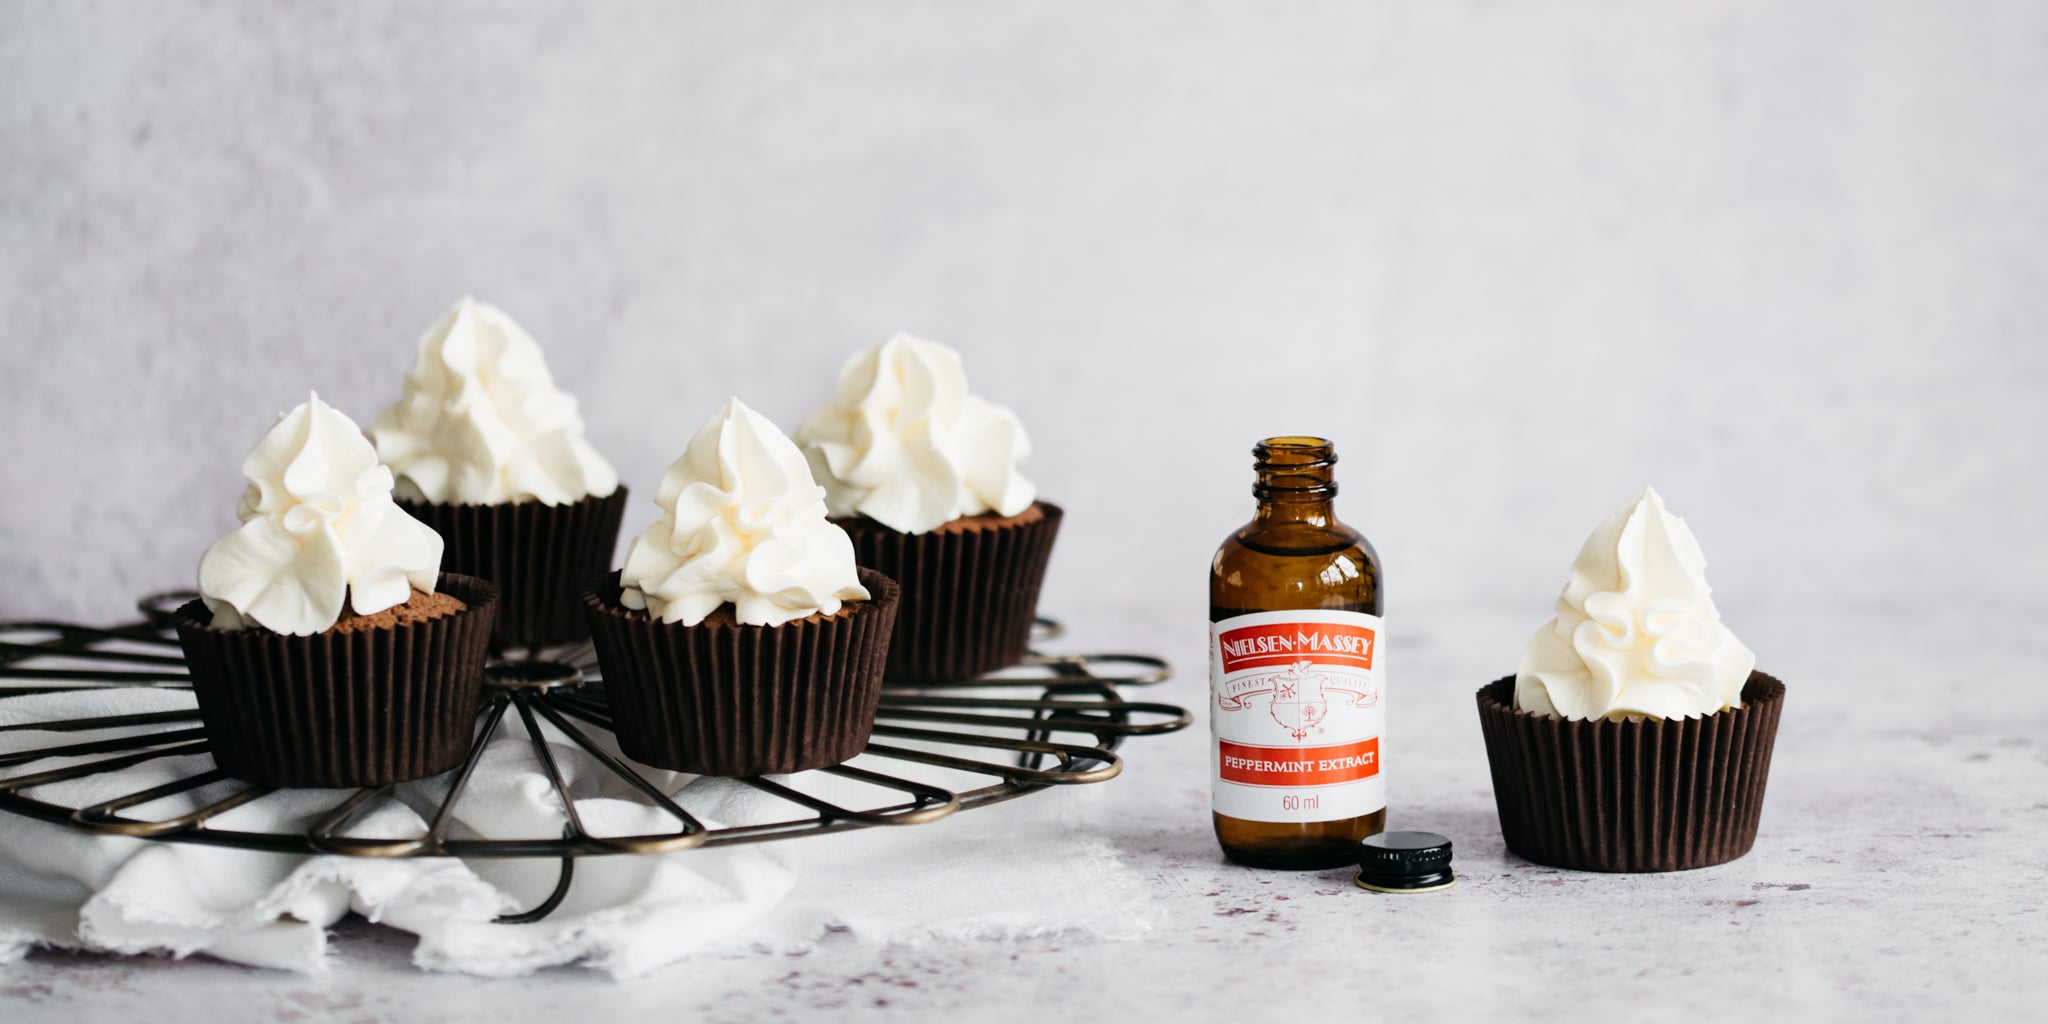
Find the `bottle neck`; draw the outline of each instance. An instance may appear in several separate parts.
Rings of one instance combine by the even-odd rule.
[[[1254,447],[1254,496],[1259,502],[1255,522],[1266,524],[1296,523],[1328,528],[1335,523],[1333,500],[1338,490],[1332,473],[1337,459],[1332,442],[1319,438],[1297,436],[1267,438]]]
[[[1292,500],[1261,502],[1255,514],[1255,522],[1262,524],[1273,524],[1294,523],[1327,528],[1336,521],[1332,502],[1326,498],[1321,500]]]

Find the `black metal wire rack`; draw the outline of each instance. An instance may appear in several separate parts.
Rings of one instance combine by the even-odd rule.
[[[843,764],[794,775],[740,779],[781,813],[708,826],[689,809],[690,787],[673,788],[670,774],[634,765],[615,752],[599,667],[588,643],[533,652],[489,666],[476,739],[465,763],[450,775],[424,783],[327,791],[284,791],[234,780],[205,759],[170,781],[89,803],[53,798],[48,787],[98,777],[104,781],[146,762],[204,754],[208,745],[197,709],[1,722],[0,731],[62,733],[65,741],[0,753],[0,810],[92,833],[274,852],[372,857],[560,857],[561,879],[546,902],[505,922],[536,921],[556,908],[569,890],[576,858],[595,855],[668,853],[697,847],[776,840],[866,827],[914,825],[1055,787],[1107,781],[1122,770],[1118,747],[1129,737],[1171,733],[1190,724],[1190,712],[1172,704],[1126,700],[1119,687],[1159,683],[1171,674],[1166,661],[1144,654],[1032,654],[1019,666],[973,680],[886,688],[875,734],[862,754]],[[111,628],[42,621],[0,622],[0,697],[120,687],[190,689],[168,613],[194,595],[176,591],[141,600],[142,621]],[[560,804],[564,820],[561,835],[485,836],[465,827],[461,810],[475,769],[493,743],[516,742],[519,731]],[[668,831],[622,837],[587,829],[555,751],[565,747],[583,752],[631,795],[674,822]],[[295,830],[255,831],[215,826],[215,819],[278,792],[332,794],[332,803]],[[418,807],[425,829],[411,836],[360,835],[355,826],[384,800]],[[1057,624],[1041,619],[1033,647],[1060,634]],[[47,759],[63,759],[57,768],[33,765]]]

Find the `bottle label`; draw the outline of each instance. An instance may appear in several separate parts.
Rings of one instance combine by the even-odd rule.
[[[1295,823],[1352,818],[1384,809],[1386,801],[1380,754],[1384,722],[1383,679],[1377,642],[1382,626],[1379,616],[1343,611],[1297,610],[1246,614],[1210,624],[1213,807],[1216,812],[1242,820]]]

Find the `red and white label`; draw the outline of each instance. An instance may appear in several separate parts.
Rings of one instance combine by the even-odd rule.
[[[1298,748],[1250,746],[1220,739],[1218,751],[1219,777],[1225,781],[1246,785],[1301,787],[1353,782],[1372,777],[1378,773],[1378,737],[1359,742]]]
[[[1305,658],[1318,663],[1340,665],[1368,672],[1372,669],[1378,627],[1346,622],[1304,622],[1291,620],[1277,623],[1234,627],[1217,632],[1216,641],[1222,670],[1227,674],[1258,667],[1284,666]]]
[[[1216,812],[1244,820],[1284,822],[1335,820],[1368,814],[1386,806],[1379,750],[1385,716],[1377,644],[1382,626],[1379,617],[1361,613],[1316,610],[1254,613],[1210,624],[1213,803]]]

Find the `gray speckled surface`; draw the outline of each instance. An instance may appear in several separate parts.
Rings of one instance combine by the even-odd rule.
[[[1263,873],[1224,865],[1207,831],[1202,732],[1132,745],[1127,775],[1092,791],[1049,794],[1112,839],[1151,893],[1152,932],[1127,943],[1061,938],[881,948],[838,934],[803,955],[773,953],[694,959],[628,984],[570,968],[507,982],[420,974],[409,965],[407,937],[356,923],[340,930],[333,971],[315,979],[219,965],[42,954],[0,972],[10,1022],[96,1020],[148,1013],[168,1024],[232,1017],[281,1021],[541,1020],[638,1013],[722,1020],[1026,1020],[1057,1014],[1201,1021],[1376,1012],[1392,1019],[2023,1019],[2048,995],[2040,969],[2048,943],[2048,752],[2048,700],[2039,688],[2003,685],[2039,661],[2048,606],[1922,612],[1903,630],[1896,619],[1821,613],[1736,622],[1768,667],[1788,681],[1788,699],[1757,849],[1731,864],[1682,874],[1615,876],[1554,871],[1508,856],[1498,838],[1471,692],[1511,654],[1526,617],[1417,615],[1391,619],[1392,727],[1388,759],[1395,825],[1442,830],[1458,843],[1459,886],[1438,895],[1387,898],[1355,889],[1343,873]],[[1076,623],[1075,650],[1117,639],[1197,664],[1199,633],[1162,617]],[[1160,695],[1198,703],[1200,679],[1183,674]]]

